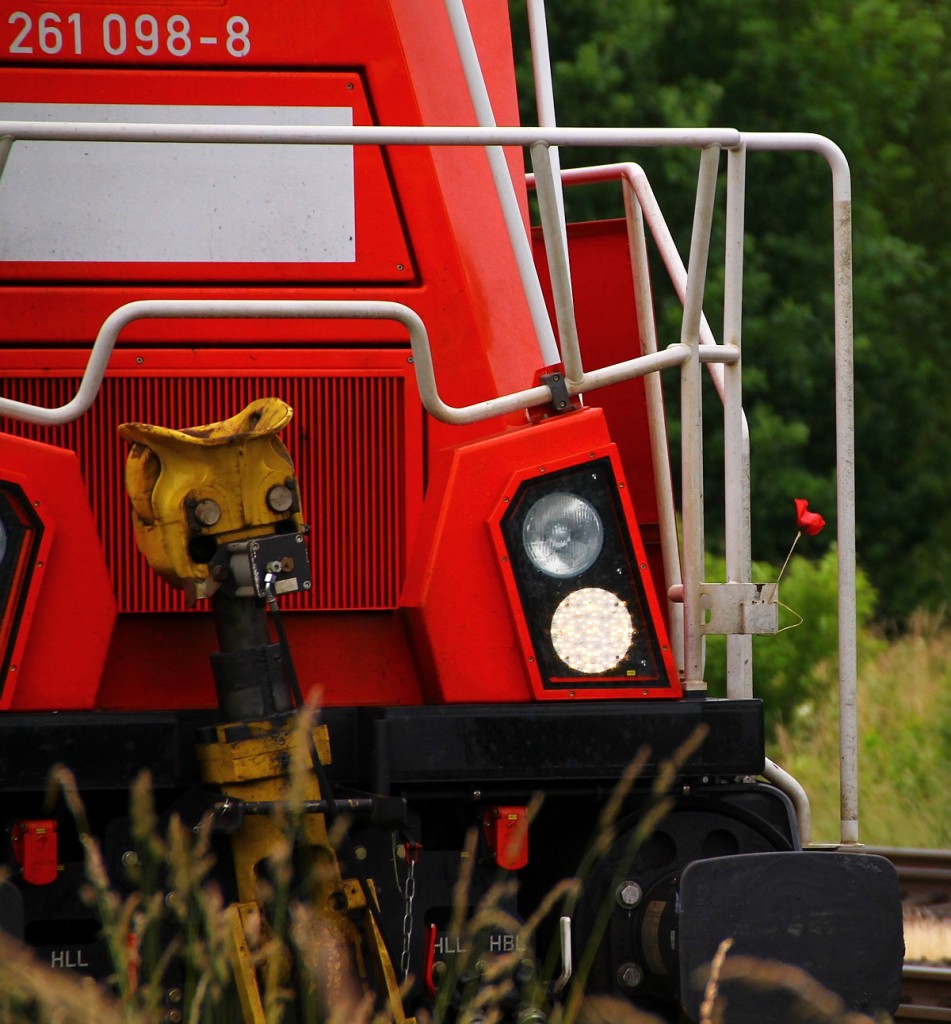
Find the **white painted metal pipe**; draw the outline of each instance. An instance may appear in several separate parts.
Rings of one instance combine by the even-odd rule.
[[[763,777],[789,796],[796,812],[801,843],[805,846],[811,842],[812,825],[810,804],[807,793],[800,783],[794,777],[779,766],[767,758],[764,765]]]
[[[402,324],[408,330],[421,400],[427,411],[441,421],[453,424],[468,424],[551,402],[553,397],[549,387],[542,385],[462,407],[454,407],[443,402],[438,392],[426,328],[417,313],[401,303],[385,301],[249,300],[140,300],[123,305],[107,317],[99,331],[77,393],[68,404],[55,408],[45,408],[0,397],[0,414],[33,423],[57,425],[73,421],[88,410],[97,396],[106,367],[119,334],[129,324],[142,319],[264,318],[285,319],[384,319]],[[588,375],[583,387],[588,390],[683,364],[690,354],[684,346],[672,345],[666,351],[616,364]],[[569,394],[581,392],[569,386]]]
[[[713,147],[702,152],[698,180],[681,337],[681,344],[691,350],[692,358],[684,364],[681,373],[682,488],[684,624],[684,688],[686,693],[705,694],[706,686],[703,676],[704,648],[701,590],[704,570],[703,462],[701,374],[699,358],[699,332],[720,152]]]
[[[0,136],[9,135],[18,140],[49,141],[120,141],[158,143],[179,142],[309,145],[511,146],[526,147],[539,140],[556,146],[656,147],[701,148],[714,145],[729,149],[741,143],[740,133],[733,129],[717,129],[526,127],[394,126],[320,126],[158,124],[83,122],[44,122],[0,120]]]
[[[548,265],[561,350],[561,356],[568,384],[580,384],[584,378],[572,293],[565,224],[559,212],[560,179],[556,184],[550,159],[550,147],[538,141],[530,147]]]
[[[0,138],[42,141],[92,141],[184,142],[310,145],[396,145],[527,146],[539,141],[551,145],[718,147],[734,150],[743,145],[752,150],[809,151],[822,155],[833,170],[836,406],[839,578],[839,652],[841,772],[841,842],[858,842],[856,617],[855,610],[854,395],[852,376],[851,192],[849,167],[840,149],[827,138],[809,133],[740,133],[732,129],[636,129],[399,127],[351,126],[161,125],[2,121]],[[426,331],[415,312],[397,303],[250,303],[256,311],[238,312],[239,302],[220,312],[211,312],[212,302],[201,312],[171,312],[168,307],[184,305],[172,301],[161,313],[153,303],[132,303],[116,311],[102,326],[76,398],[59,410],[47,410],[0,398],[0,412],[35,422],[60,423],[81,415],[94,399],[119,329],[139,316],[389,316],[382,306],[407,326],[418,364],[417,371],[424,402],[433,414],[450,422],[471,422],[546,401],[551,396],[547,388],[534,388],[460,409],[446,406],[437,395]],[[588,375],[577,392],[684,362],[683,352],[697,349],[709,330],[702,316],[702,278],[693,273],[698,247],[693,243],[684,300],[685,310],[681,345]],[[685,594],[690,606],[702,572],[702,520],[685,508]],[[688,682],[702,664],[702,640],[690,626],[685,637],[685,666]],[[701,360],[728,361],[723,346],[717,354],[702,352],[690,357],[684,398],[699,392],[694,377]],[[698,186],[698,207],[695,220],[709,218],[710,210],[701,210],[706,192]],[[333,305],[359,307],[360,311],[330,312]],[[701,159],[701,179],[710,159],[711,149]],[[322,314],[305,312],[305,306],[322,306]],[[650,205],[642,199],[645,218],[651,223]],[[684,445],[696,454],[697,440]],[[701,479],[694,495],[702,500]],[[283,307],[281,311],[265,312],[264,307]],[[139,312],[122,321],[134,307]]]
[[[682,304],[686,298],[687,271],[646,175],[638,164],[625,162],[562,170],[562,179],[565,184],[587,184],[600,181],[621,180],[628,185],[636,197],[642,213],[677,296]],[[700,332],[700,346],[714,346],[718,345],[705,315],[701,313]],[[710,375],[719,396],[723,398],[723,373],[714,366],[710,370]],[[535,180],[529,176],[530,183]]]
[[[851,177],[847,160],[839,147],[828,138],[810,133],[743,133],[743,139],[749,150],[800,151],[816,152],[826,160],[832,172],[835,328],[836,447],[838,579],[838,636],[840,747],[840,826],[842,844],[859,843],[858,800],[857,649],[855,519],[852,266]]]
[[[496,146],[487,146],[486,153],[501,208],[544,365],[550,365],[559,361],[558,349],[534,262],[530,240],[518,201],[504,151]],[[471,99],[479,126],[493,129],[496,123],[488,92],[462,0],[444,0]]]
[[[527,9],[535,91],[538,125],[544,127],[553,127],[557,125],[545,7],[545,0],[528,0]],[[563,230],[565,226],[564,197],[560,184],[561,178],[560,156],[557,147],[552,146],[549,151],[550,164],[553,177],[558,184],[556,199]],[[567,244],[565,231],[565,246]]]
[[[751,536],[749,434],[743,409],[742,366],[739,360],[724,369],[723,407],[724,425],[725,560],[727,582],[751,583]],[[743,256],[745,208],[745,150],[741,147],[728,152],[726,217],[723,344],[740,355],[742,342]],[[727,636],[727,696],[731,698],[751,698],[753,694],[752,658],[752,634],[732,634]]]
[[[847,508],[846,523],[840,523],[839,601],[841,790],[841,842],[858,842],[857,795],[857,734],[855,696],[855,646],[854,477],[850,458],[842,465],[841,452],[852,453],[851,320],[851,191],[848,165],[840,149],[827,138],[811,134],[781,133],[769,134],[743,133],[743,146],[730,151],[728,206],[728,261],[742,255],[737,249],[740,220],[736,206],[730,214],[730,205],[740,203],[740,166],[733,154],[748,148],[782,151],[789,149],[817,152],[827,160],[833,173],[834,223],[836,374],[837,431],[845,435],[837,467],[839,506]],[[563,171],[564,182],[582,183],[622,176],[636,196],[665,265],[682,301],[687,274],[643,171],[636,164],[614,164]],[[730,696],[751,695],[752,637],[730,638],[735,644],[728,673]],[[745,414],[740,414],[742,463],[739,485],[743,497],[740,506],[749,545],[749,430]],[[728,268],[725,298],[725,339],[741,324],[741,310],[738,306],[739,266],[731,274]],[[702,346],[716,344],[704,317],[699,331]],[[728,494],[736,485],[734,468],[726,485]],[[851,509],[852,542],[849,546],[848,510]],[[800,796],[784,785],[796,802],[806,795]],[[724,398],[725,381],[720,377],[720,395]],[[747,559],[745,552],[737,556],[740,565]],[[728,524],[735,518],[728,514]]]
[[[539,172],[537,161],[544,159],[546,183],[537,191],[543,229],[546,233],[546,247],[562,355],[568,379],[579,383],[582,377],[580,351],[577,347],[577,336],[570,270],[570,263],[559,151],[557,147],[536,143],[531,147],[533,168]],[[527,10],[538,123],[542,127],[555,127],[557,123],[545,7],[545,0],[527,0]],[[570,318],[570,323],[566,325],[562,321]],[[566,338],[565,327],[571,332]]]
[[[651,448],[662,560],[668,588],[682,585],[680,550],[661,380],[659,374],[652,374],[644,380],[646,407]],[[642,353],[649,354],[657,351],[656,329],[643,213],[632,183],[628,178],[622,178],[623,193],[634,288],[638,331]],[[682,601],[673,601],[666,595],[670,641],[679,676],[683,679],[684,659],[684,617]]]

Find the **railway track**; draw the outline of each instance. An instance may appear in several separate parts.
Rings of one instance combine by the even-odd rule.
[[[943,916],[951,917],[951,850],[930,850],[871,846],[865,848],[865,852],[886,857],[896,868],[902,889],[902,898],[906,906],[929,909]]]
[[[951,1022],[951,961],[947,956],[951,940],[951,850],[932,850],[868,847],[866,852],[883,856],[890,860],[896,868],[901,886],[906,929],[906,960],[903,971],[902,1002],[895,1016],[898,1022]],[[921,936],[928,940],[940,939],[930,953]],[[933,962],[936,956],[941,956],[943,962]]]

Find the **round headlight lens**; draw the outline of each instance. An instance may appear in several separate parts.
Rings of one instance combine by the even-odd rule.
[[[523,524],[522,539],[525,550],[532,563],[541,571],[553,577],[568,578],[579,575],[591,566],[600,554],[603,543],[603,529],[600,517],[592,505],[581,497],[567,492],[553,492],[539,499],[530,509]]]
[[[599,588],[584,588],[568,595],[555,610],[551,625],[551,638],[556,653],[563,662],[575,671],[594,674],[607,672],[616,667],[627,654],[631,646],[635,630],[631,615],[625,603],[613,593]]]

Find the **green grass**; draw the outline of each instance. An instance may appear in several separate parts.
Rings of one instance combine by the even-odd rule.
[[[906,635],[891,642],[864,643],[859,665],[859,707],[860,837],[866,844],[934,848],[951,848],[951,626],[940,618],[918,615]],[[839,839],[838,714],[833,665],[826,661],[814,669],[826,684],[779,726],[770,756],[795,776],[809,792],[813,813],[813,840],[821,842]]]

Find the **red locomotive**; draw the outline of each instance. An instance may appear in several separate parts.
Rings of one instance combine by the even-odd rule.
[[[82,865],[71,824],[43,810],[47,771],[58,762],[73,768],[110,864],[128,853],[127,786],[146,767],[163,810],[212,817],[231,839],[229,892],[242,922],[273,832],[266,810],[280,803],[294,705],[320,691],[305,845],[330,851],[327,825],[345,808],[355,816],[327,890],[327,916],[364,921],[345,941],[379,966],[378,997],[398,1020],[433,1001],[446,1014],[482,983],[450,925],[455,877],[468,856],[473,905],[502,877],[519,881],[505,911],[523,922],[558,881],[575,873],[611,789],[640,749],[650,750],[621,808],[614,838],[570,909],[522,951],[517,931],[500,927],[483,935],[485,953],[522,953],[501,1010],[513,1019],[541,1021],[569,987],[572,959],[599,934],[586,988],[697,1020],[702,992],[695,975],[728,936],[737,951],[800,963],[861,1010],[896,1008],[902,953],[897,884],[886,862],[855,853],[807,851],[808,807],[794,781],[766,760],[762,712],[750,680],[750,634],[775,630],[776,588],[751,582],[739,376],[743,157],[748,149],[815,148],[832,162],[838,268],[848,268],[847,168],[825,139],[721,130],[566,129],[552,124],[544,61],[538,62],[541,128],[519,128],[507,7],[497,0],[425,4],[412,0],[267,4],[259,0],[50,4],[4,0],[0,17],[0,341],[5,365],[0,442],[0,782],[11,876],[0,891],[0,923],[54,965],[111,973],[97,919],[76,897]],[[633,164],[559,173],[558,146],[689,146],[701,155],[690,266],[681,266],[643,175]],[[704,582],[700,376],[709,369],[723,395],[726,420],[730,580]],[[713,197],[723,151],[729,152],[727,339],[714,343],[701,311]],[[657,350],[644,225],[652,232],[685,304],[680,341]],[[616,221],[563,226],[561,184],[616,177],[628,210]],[[658,371],[681,373],[682,546],[678,543]],[[703,681],[703,635],[730,634],[728,698],[710,699]],[[684,749],[669,813],[635,843],[661,764]],[[850,480],[840,490],[845,686],[849,683]],[[235,964],[246,1020],[262,1020],[254,971]],[[848,278],[840,272],[840,388],[848,373]],[[845,773],[843,840],[856,841],[853,777]],[[737,987],[730,1002],[740,1017],[764,1012]],[[554,942],[558,969],[545,977],[540,948]],[[536,190],[542,227],[529,230],[530,188]],[[527,829],[533,794],[545,800]],[[266,765],[249,777],[244,757]]]

